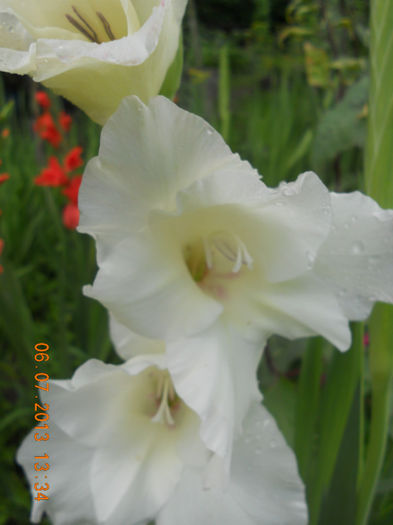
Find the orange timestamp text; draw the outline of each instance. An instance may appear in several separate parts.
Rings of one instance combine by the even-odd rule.
[[[44,492],[50,489],[50,484],[46,481],[50,465],[44,460],[49,460],[49,455],[45,452],[39,456],[34,456],[34,463],[35,478],[37,482],[33,484],[33,488],[37,493],[34,499],[37,501],[48,500],[49,496]],[[49,404],[35,402],[34,407],[36,426],[33,428],[38,431],[34,433],[34,440],[38,442],[47,442],[50,438],[49,432],[43,432],[49,429],[48,422],[50,418],[49,411]],[[37,364],[35,366],[36,369],[50,359],[50,354],[47,352],[51,349],[47,343],[37,343],[34,347],[35,350],[34,359]],[[34,376],[35,383],[34,385],[35,389],[43,390],[49,392],[49,374],[37,370]],[[38,394],[33,396],[38,400]]]

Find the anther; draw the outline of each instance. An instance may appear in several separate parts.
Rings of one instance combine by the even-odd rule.
[[[105,30],[110,40],[115,40],[115,37],[112,31],[109,23],[102,13],[100,12],[95,12],[102,23]]]
[[[85,27],[76,19],[72,16],[68,14],[65,15],[66,19],[81,33],[87,38],[91,41],[96,43],[100,43],[100,42],[96,33],[92,27],[83,17],[78,11],[75,6],[72,6],[72,9],[76,15],[79,19],[86,27]]]

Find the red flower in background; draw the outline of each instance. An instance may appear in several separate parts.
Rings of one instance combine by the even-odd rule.
[[[53,187],[66,185],[69,181],[68,177],[67,177],[63,168],[56,157],[50,156],[48,166],[42,170],[40,174],[36,177],[34,181],[36,185],[47,186],[53,186]]]
[[[45,110],[49,109],[51,105],[51,103],[49,97],[45,91],[37,91],[35,95],[35,99],[39,106]]]
[[[67,198],[69,202],[64,207],[62,213],[63,224],[70,229],[75,229],[79,223],[78,194],[82,176],[78,174],[71,179],[68,178],[68,174],[83,166],[84,162],[81,156],[83,149],[79,146],[74,146],[65,156],[61,164],[56,156],[50,156],[48,164],[34,180],[36,185],[56,187],[64,187],[62,192]],[[50,111],[51,103],[47,93],[43,91],[38,91],[35,96],[37,102],[44,112],[36,118],[33,128],[40,138],[47,141],[56,148],[60,145],[64,137],[60,130],[65,133],[70,131],[72,123],[72,117],[62,110],[54,119]]]
[[[37,118],[33,126],[34,131],[36,131],[41,138],[48,141],[51,145],[57,148],[62,141],[62,137],[50,113],[49,112],[45,112]]]
[[[69,132],[72,124],[72,118],[70,115],[63,111],[61,111],[59,115],[59,119],[58,119],[60,127],[66,132]]]
[[[68,229],[74,229],[78,226],[79,222],[79,210],[77,205],[72,202],[69,202],[63,209],[62,215],[63,223]]]
[[[7,173],[3,173],[1,174],[0,175],[0,185],[7,181],[10,177],[11,176]]]
[[[81,154],[83,150],[81,146],[77,146],[73,148],[72,148],[66,156],[64,160],[64,168],[66,172],[70,172],[75,170],[83,165],[83,161],[81,157]]]
[[[81,175],[77,175],[70,180],[67,186],[62,192],[68,198],[70,202],[76,205],[78,204],[78,196],[80,185],[81,185],[82,177]]]

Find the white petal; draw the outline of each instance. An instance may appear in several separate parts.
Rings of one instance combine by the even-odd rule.
[[[312,264],[319,248],[329,233],[331,220],[330,199],[328,191],[319,178],[312,172],[308,172],[299,176],[295,182],[279,186],[277,190],[271,192],[269,201],[260,208],[258,216],[258,224],[250,231],[254,238],[254,248],[263,267],[265,278],[272,283],[287,280],[304,273]],[[243,239],[247,246],[251,246],[247,239]]]
[[[6,10],[2,11],[2,7],[0,4],[0,69],[5,72],[23,74],[31,73],[34,69],[35,65],[35,61],[36,46],[32,42],[32,38],[19,21],[17,17],[13,14],[11,10]]]
[[[182,469],[182,463],[176,454],[176,449],[172,438],[167,433],[162,431],[161,425],[154,425],[149,421],[143,426],[136,419],[128,436],[115,431],[104,446],[99,447],[95,452],[90,475],[90,480],[95,506],[99,520],[106,521],[109,517],[115,523],[116,516],[124,516],[116,523],[124,523],[132,516],[133,524],[154,514],[166,500],[179,480]]]
[[[213,489],[204,491],[201,473],[195,470],[188,469],[182,477],[173,496],[160,512],[156,518],[156,525],[175,525],[179,524],[196,525],[255,525],[256,522],[247,514],[246,509],[241,508],[228,492]]]
[[[67,436],[52,422],[50,426],[50,438],[46,441],[36,441],[33,436],[38,430],[33,430],[25,439],[17,452],[17,462],[22,465],[31,486],[38,481],[42,484],[47,482],[50,486],[48,491],[43,492],[49,496],[49,500],[33,501],[33,507],[30,520],[34,523],[40,522],[42,514],[45,511],[55,525],[68,525],[72,523],[87,525],[96,525],[97,521],[95,515],[92,498],[88,481],[90,464],[92,456],[92,452],[89,448],[79,444]],[[35,471],[34,463],[38,463],[37,468],[45,467],[45,463],[49,463],[49,470]],[[48,460],[38,460],[33,456],[41,456],[48,453]],[[38,479],[34,477],[38,474]],[[38,493],[34,491],[34,496]]]
[[[232,467],[232,485],[229,490],[231,494],[239,503],[254,519],[254,523],[274,525],[306,525],[308,521],[304,487],[297,470],[296,460],[292,450],[288,447],[274,420],[264,407],[254,402],[244,423],[244,436],[235,443]]]
[[[81,212],[80,231],[89,232],[115,232],[119,229],[129,228],[130,232],[139,230],[141,225],[146,224],[150,211],[154,209],[172,211],[176,210],[176,196],[178,191],[186,188],[194,181],[226,168],[249,166],[248,163],[241,163],[237,155],[232,153],[219,134],[210,127],[204,120],[181,109],[164,97],[157,97],[150,102],[149,106],[145,106],[135,97],[128,97],[122,101],[118,110],[108,121],[103,129],[99,154],[100,162],[92,161],[93,166],[86,171],[79,195]],[[129,201],[127,206],[117,206],[124,199],[123,194]],[[95,210],[89,202],[98,200]],[[109,201],[108,195],[114,196]]]
[[[201,438],[208,448],[224,459],[228,471],[229,467],[233,436],[240,431],[241,423],[251,401],[260,398],[256,377],[256,369],[264,346],[260,343],[251,343],[243,340],[232,330],[217,323],[212,329],[200,336],[167,344],[168,365],[176,390],[188,406],[201,417]]]
[[[122,324],[117,322],[113,316],[110,316],[110,329],[111,339],[115,347],[116,352],[125,360],[127,360],[138,355],[145,354],[153,354],[165,352],[165,344],[161,341],[153,339],[149,339],[138,335],[128,329]]]
[[[294,454],[287,445],[274,420],[266,410],[257,403],[253,403],[244,422],[244,434],[235,442],[230,485],[224,490],[215,488],[205,489],[202,472],[195,469],[186,469],[173,495],[156,518],[156,525],[172,525],[177,523],[195,525],[203,524],[208,525],[226,524],[233,525],[306,525],[308,521],[304,487],[298,473]]]
[[[348,325],[348,321],[341,308],[333,291],[310,271],[306,276],[280,283],[264,283],[259,290],[251,279],[244,291],[245,300],[240,299],[232,305],[228,319],[246,333],[264,334],[266,339],[273,334],[281,335],[290,339],[315,335],[322,335],[343,351],[349,347],[351,340],[351,333]]]
[[[41,396],[44,402],[50,403],[51,409],[51,417],[62,430],[82,443],[88,446],[96,446],[105,439],[108,429],[118,427],[124,419],[122,400],[126,392],[130,391],[129,375],[120,368],[112,365],[102,365],[100,372],[96,373],[96,368],[97,361],[89,361],[80,367],[75,375],[75,386],[72,381],[65,382],[51,381],[49,387],[49,393],[43,392]],[[95,424],[91,426],[91,420],[94,420]],[[79,410],[74,410],[76,405]]]
[[[149,238],[148,233],[132,239],[126,239],[115,247],[112,254],[103,261],[92,288],[85,288],[86,294],[99,300],[108,308],[117,320],[132,330],[148,337],[160,339],[169,339],[198,332],[212,324],[221,312],[222,306],[202,292],[191,278],[184,263],[181,251],[170,246],[159,246],[157,240]]]
[[[334,222],[331,233],[319,252],[315,272],[323,278],[336,293],[339,301],[347,317],[352,320],[363,320],[368,316],[375,301],[393,302],[393,210],[382,210],[374,200],[358,192],[348,194],[332,194],[333,218]]]

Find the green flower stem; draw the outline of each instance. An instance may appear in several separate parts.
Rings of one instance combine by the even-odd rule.
[[[358,514],[357,525],[363,525],[367,524],[376,488],[382,468],[387,445],[390,408],[390,393],[393,374],[393,336],[392,332],[393,308],[385,305],[377,305],[371,319],[370,328],[370,338],[372,342],[370,349],[370,364],[372,383],[372,412],[370,434],[370,441],[368,447],[366,463],[359,492],[358,503]]]
[[[367,191],[382,207],[393,208],[393,157],[391,153],[393,132],[393,102],[391,90],[393,83],[393,39],[391,29],[393,25],[393,2],[389,0],[374,0],[371,4],[371,86],[369,110],[368,141],[366,153],[366,169],[365,174]],[[364,472],[359,486],[357,525],[364,525],[368,522],[377,484],[383,465],[388,435],[388,421],[390,409],[389,397],[393,375],[393,306],[377,305],[370,321],[370,361],[372,396],[372,412],[369,442]]]

